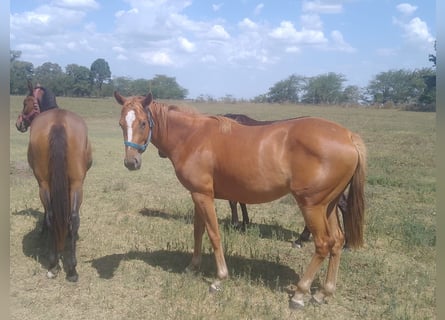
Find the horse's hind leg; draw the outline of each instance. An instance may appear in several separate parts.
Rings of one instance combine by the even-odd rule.
[[[310,293],[310,287],[316,274],[319,270],[324,259],[328,256],[335,241],[332,237],[329,236],[328,225],[326,214],[326,206],[316,206],[314,207],[303,207],[302,210],[305,222],[313,236],[315,247],[315,251],[309,264],[303,276],[297,284],[297,289],[294,295],[289,302],[289,306],[292,308],[300,308],[304,306],[303,298],[306,293]]]
[[[69,281],[74,282],[78,281],[78,274],[76,270],[77,263],[76,252],[76,244],[80,222],[80,217],[79,212],[80,206],[82,202],[82,188],[72,188],[76,191],[71,191],[71,214],[70,221],[71,221],[68,234],[68,238],[66,254],[65,260],[66,274],[66,279]]]
[[[333,212],[329,215],[328,220],[329,226],[331,233],[335,240],[335,242],[330,251],[329,263],[326,277],[326,281],[322,289],[318,290],[313,296],[313,300],[319,303],[323,303],[324,299],[329,296],[333,295],[336,288],[336,284],[342,249],[344,242],[344,235],[339,225],[337,206],[335,206]]]
[[[44,217],[41,229],[40,231],[40,235],[43,236],[48,230],[51,223],[50,220],[51,211],[50,206],[50,198],[49,191],[48,187],[39,186],[39,196],[44,208]]]
[[[308,242],[311,234],[307,226],[305,226],[302,232],[298,238],[299,239],[296,239],[292,245],[295,248],[302,248],[303,246],[303,242]]]
[[[50,200],[49,188],[46,183],[39,181],[39,195],[44,208],[44,219],[42,229],[42,235],[47,229],[48,233],[47,241],[48,255],[48,268],[47,277],[51,279],[56,277],[60,270],[59,259],[59,255],[57,251],[55,236],[54,232],[54,225],[52,224],[53,218],[53,213],[51,209]]]

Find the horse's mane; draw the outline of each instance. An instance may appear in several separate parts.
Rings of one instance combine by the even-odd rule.
[[[41,86],[39,86],[35,87],[41,89],[44,93],[41,100],[40,105],[40,110],[41,112],[49,110],[49,109],[58,108],[55,95],[54,94],[51,90]]]
[[[219,122],[220,127],[220,131],[224,133],[230,132],[232,123],[237,122],[233,120],[222,116],[216,115],[209,115],[201,113],[193,107],[185,105],[181,106],[173,105],[168,105],[164,103],[153,101],[150,107],[155,109],[158,116],[158,122],[159,120],[164,127],[166,125],[167,117],[168,112],[179,112],[186,113],[193,116],[200,117],[206,117],[210,118],[215,119]]]

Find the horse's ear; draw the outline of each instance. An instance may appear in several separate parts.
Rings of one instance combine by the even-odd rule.
[[[32,83],[30,79],[28,79],[27,82],[29,93],[29,95],[33,95],[33,87]]]
[[[116,91],[114,91],[114,96],[116,100],[120,105],[124,105],[124,104],[126,100],[123,96],[122,96]]]
[[[144,109],[149,106],[152,102],[153,101],[153,97],[151,92],[149,92],[145,97],[142,102],[142,107],[143,105]]]

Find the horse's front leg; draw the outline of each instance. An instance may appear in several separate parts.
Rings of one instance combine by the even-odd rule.
[[[193,271],[191,272],[197,271],[200,267],[202,259],[202,242],[203,234],[205,230],[205,224],[202,218],[202,214],[198,213],[200,209],[195,206],[194,223],[194,249],[193,253],[192,260],[186,271]]]
[[[195,228],[198,226],[198,230],[195,229],[195,249],[192,260],[192,264],[201,258],[202,237],[203,231],[202,227],[204,224],[213,248],[217,270],[217,278],[211,285],[209,289],[212,292],[221,290],[220,281],[228,277],[228,271],[224,256],[216,213],[214,206],[213,198],[199,193],[192,193],[192,198],[195,205],[195,220],[198,215],[202,221],[197,225],[195,222]],[[197,239],[199,243],[196,242]]]

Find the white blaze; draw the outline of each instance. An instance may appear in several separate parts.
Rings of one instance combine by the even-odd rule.
[[[132,142],[132,136],[133,132],[132,127],[133,123],[136,119],[135,112],[132,110],[128,112],[125,118],[126,119],[127,127],[127,138],[129,142]]]

